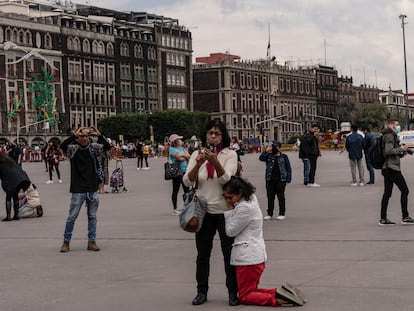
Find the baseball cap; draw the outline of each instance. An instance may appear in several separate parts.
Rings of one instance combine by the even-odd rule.
[[[182,139],[183,137],[184,136],[180,136],[177,134],[172,134],[171,136],[170,134],[169,141],[171,143],[178,139]]]

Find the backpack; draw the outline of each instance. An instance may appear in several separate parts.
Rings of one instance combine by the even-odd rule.
[[[369,161],[375,169],[382,169],[386,159],[384,155],[383,136],[382,134],[375,138],[375,139],[368,151],[367,157],[368,156]]]

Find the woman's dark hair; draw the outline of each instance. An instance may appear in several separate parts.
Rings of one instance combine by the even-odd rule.
[[[14,164],[15,163],[14,160],[7,155],[3,152],[0,152],[0,162],[1,164],[5,164],[9,167],[12,167]]]
[[[200,138],[203,146],[206,146],[206,140],[207,132],[214,127],[219,128],[222,134],[222,142],[221,144],[223,148],[231,146],[230,145],[231,140],[226,127],[224,123],[220,120],[218,119],[214,119],[210,121],[209,121],[206,126],[203,132],[201,133]]]
[[[223,186],[223,191],[225,191],[229,193],[230,194],[236,194],[241,192],[242,193],[242,197],[246,200],[250,200],[251,195],[256,191],[255,187],[248,181],[240,177],[236,176],[232,176],[230,180],[226,183]]]

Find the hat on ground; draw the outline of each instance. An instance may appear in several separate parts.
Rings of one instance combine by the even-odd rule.
[[[171,143],[178,139],[182,139],[183,137],[184,136],[180,136],[177,134],[172,134],[171,136],[170,134],[169,141]]]
[[[192,141],[197,141],[198,140],[196,136],[197,135],[193,135],[190,139]]]

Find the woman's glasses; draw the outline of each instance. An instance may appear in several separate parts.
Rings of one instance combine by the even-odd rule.
[[[216,136],[220,136],[223,134],[221,132],[215,131],[209,131],[208,130],[207,135],[211,136],[215,135]]]

